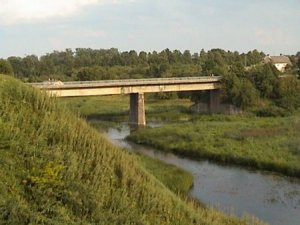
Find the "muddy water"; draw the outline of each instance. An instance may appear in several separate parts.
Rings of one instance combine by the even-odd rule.
[[[193,197],[210,206],[215,207],[228,213],[232,213],[239,216],[247,214],[253,215],[271,224],[278,225],[300,225],[300,179],[293,179],[282,176],[275,175],[271,173],[248,170],[233,166],[225,166],[206,161],[196,161],[189,159],[180,157],[170,153],[163,153],[152,148],[134,144],[123,139],[130,133],[128,125],[124,124],[121,129],[114,129],[112,128],[107,131],[107,136],[116,144],[129,149],[161,160],[169,164],[172,164],[182,168],[192,173],[194,178],[194,185],[189,194]]]

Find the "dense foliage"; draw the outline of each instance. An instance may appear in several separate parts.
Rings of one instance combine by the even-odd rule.
[[[0,224],[103,224],[181,224],[245,224],[245,222],[224,215],[213,210],[196,207],[193,203],[184,202],[138,165],[135,157],[115,147],[104,137],[82,120],[72,114],[69,110],[57,103],[55,98],[50,98],[36,90],[8,77],[0,75],[0,218]]]

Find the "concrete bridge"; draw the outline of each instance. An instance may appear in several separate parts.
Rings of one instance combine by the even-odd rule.
[[[57,81],[50,81],[39,83],[31,83],[29,84],[43,90],[44,90],[52,96],[61,97],[95,96],[105,95],[126,94],[130,94],[130,109],[129,122],[134,125],[143,126],[146,124],[144,101],[144,93],[166,92],[193,91],[199,90],[202,91],[210,91],[209,107],[211,112],[215,111],[218,107],[220,100],[219,96],[220,82],[221,77],[210,77],[207,76],[203,77],[188,77],[172,78],[138,79],[114,80],[88,81],[65,82]]]

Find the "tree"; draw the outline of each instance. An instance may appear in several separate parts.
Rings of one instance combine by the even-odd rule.
[[[42,75],[49,75],[53,76],[53,74],[69,76],[71,76],[73,67],[74,67],[74,54],[72,50],[71,49],[67,49],[64,51],[54,51],[51,53],[40,57],[39,64],[39,74]],[[36,58],[35,60],[32,61],[36,61]]]
[[[194,64],[198,64],[199,62],[199,54],[198,53],[194,53],[192,56],[192,61]]]
[[[139,64],[146,65],[147,65],[148,61],[147,57],[147,53],[145,51],[141,51],[139,54],[138,59],[139,57]]]
[[[173,52],[173,55],[172,53],[175,62],[178,63],[183,63],[182,56],[182,52],[181,54],[180,50],[175,49]]]
[[[199,60],[201,65],[205,65],[204,64],[207,58],[207,54],[204,49],[201,49],[199,56]]]
[[[257,64],[261,62],[262,62],[264,55],[264,53],[260,52],[259,53],[256,49],[252,51],[250,51],[248,52],[245,59],[247,67],[248,66],[249,66]]]
[[[77,48],[76,47],[74,56],[75,58],[75,65],[77,68],[91,66],[93,65],[93,50],[89,48]]]
[[[217,65],[222,67],[223,66],[226,64],[225,58],[223,57],[220,51],[215,51],[213,52],[212,53],[212,57],[216,64]]]
[[[185,50],[183,54],[183,62],[187,64],[191,64],[192,62],[192,58],[191,54],[189,50]]]
[[[236,96],[235,100],[238,106],[239,105],[242,109],[253,106],[258,102],[259,96],[258,92],[255,88],[253,84],[247,79],[245,78],[241,78],[240,83],[239,91],[240,91],[238,96]]]
[[[168,48],[164,50],[166,53],[168,58],[169,64],[175,64],[176,62],[176,60],[174,55]]]
[[[230,72],[235,74],[239,77],[244,77],[245,75],[245,69],[242,63],[240,62],[235,62],[237,63],[233,63],[230,67]]]
[[[0,74],[13,75],[14,75],[13,69],[10,63],[9,62],[9,61],[2,59],[0,59]]]
[[[128,55],[129,59],[128,57],[128,64],[131,65],[137,65],[138,63],[138,56],[136,51],[132,50],[131,50]]]
[[[95,80],[95,74],[94,74],[92,69],[88,67],[81,67],[83,68],[79,69],[76,75],[77,80],[82,81],[86,81]]]
[[[254,106],[257,102],[259,97],[258,93],[253,84],[247,79],[242,77],[242,78],[237,77],[235,74],[227,74],[229,75],[224,75],[222,81],[221,79],[222,91],[222,99],[223,101],[244,109],[248,107]]]
[[[224,75],[226,72],[227,74],[228,67],[228,63],[225,61],[230,61],[229,58],[229,54],[227,54],[224,50],[218,49],[213,49],[206,54],[205,54],[204,50],[201,50],[200,55],[200,64],[204,73],[204,75],[212,75],[210,74],[219,75]]]
[[[47,75],[49,76],[55,74],[56,70],[55,69],[55,56],[51,53],[52,54],[47,54],[43,56],[40,57],[40,66],[41,74],[43,75]]]
[[[11,56],[13,57],[9,57],[7,60],[11,65],[13,69],[14,73],[15,76],[19,78],[22,78],[24,74],[23,75],[23,71],[24,67],[23,69],[22,58],[20,57]]]
[[[168,63],[163,63],[159,65],[155,64],[151,64],[151,65],[147,71],[147,75],[151,77],[157,77],[155,78],[164,77],[171,77],[172,75],[169,71],[170,67]]]
[[[252,82],[255,86],[258,91],[259,89],[260,95],[261,97],[266,98],[274,98],[276,95],[276,91],[278,84],[278,80],[277,76],[278,76],[276,68],[270,64],[265,64],[264,66],[258,67],[253,70],[248,72],[248,77]]]
[[[161,64],[169,64],[169,61],[168,52],[164,50],[162,51],[158,54],[159,56],[159,60]]]
[[[294,76],[288,76],[290,77],[281,78],[279,82],[278,88],[278,92],[279,98],[277,102],[279,106],[280,106],[291,111],[299,107],[300,105],[300,81]]]
[[[95,66],[97,67],[83,67],[78,70],[75,76],[76,76],[76,79],[80,81],[84,81],[101,80],[106,80],[115,78],[104,68],[99,66]]]
[[[148,60],[149,64],[154,64],[159,65],[161,63],[160,58],[157,52],[155,51],[151,52],[153,53],[148,53]]]
[[[23,74],[25,77],[34,76],[39,76],[41,75],[40,70],[40,62],[37,56],[35,55],[29,55],[24,58],[23,58],[22,62],[23,70]]]

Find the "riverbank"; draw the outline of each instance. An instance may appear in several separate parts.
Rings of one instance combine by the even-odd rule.
[[[212,116],[202,116],[198,117],[192,121],[182,124],[169,124],[161,127],[141,129],[131,134],[128,139],[136,143],[148,145],[167,152],[172,152],[195,159],[208,159],[223,163],[239,165],[259,169],[272,171],[291,176],[300,177],[300,139],[300,126],[299,117],[295,116],[272,118],[262,118],[250,116],[231,116],[216,115]]]

